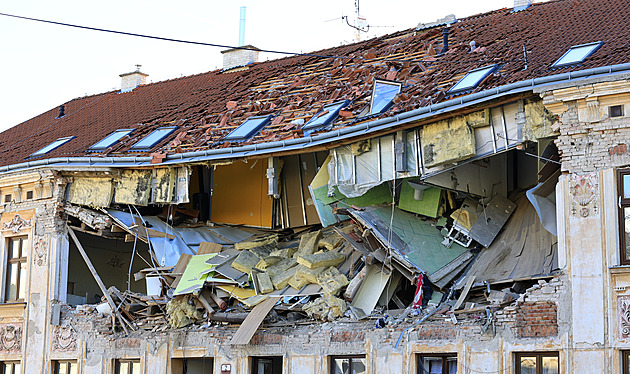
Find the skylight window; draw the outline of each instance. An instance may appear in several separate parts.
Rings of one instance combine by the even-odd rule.
[[[262,116],[252,117],[248,118],[245,122],[228,134],[224,139],[228,141],[245,141],[251,138],[270,122],[271,114],[266,116]]]
[[[110,147],[118,142],[119,140],[133,131],[133,129],[119,129],[109,135],[100,141],[90,147],[90,150],[99,151],[104,150]]]
[[[319,129],[328,125],[338,116],[340,110],[347,105],[350,101],[346,100],[345,101],[328,104],[323,107],[323,109],[310,119],[302,128],[305,131],[313,131]]]
[[[176,126],[169,127],[164,127],[158,128],[152,132],[144,138],[132,146],[131,149],[138,150],[149,150],[173,132],[179,127]]]
[[[372,96],[370,104],[370,115],[376,114],[380,114],[388,109],[393,105],[392,101],[396,95],[400,92],[401,88],[401,83],[397,82],[388,81],[380,80],[376,80],[374,84]]]
[[[588,57],[594,53],[604,42],[595,42],[591,43],[573,46],[552,65],[552,67],[561,67],[578,64],[584,61]]]
[[[471,90],[477,87],[488,75],[492,73],[496,70],[497,66],[496,64],[484,67],[473,70],[469,72],[448,91],[448,94],[455,94],[460,93]]]
[[[37,156],[41,155],[46,154],[59,147],[73,139],[77,137],[73,136],[70,136],[70,137],[59,138],[52,143],[45,147],[31,154],[31,156]]]

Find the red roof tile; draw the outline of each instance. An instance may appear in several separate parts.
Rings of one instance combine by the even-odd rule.
[[[352,126],[360,112],[368,105],[374,79],[396,79],[403,82],[403,88],[394,105],[383,117],[447,100],[446,92],[470,70],[495,63],[501,68],[482,82],[474,92],[527,79],[560,73],[630,62],[630,31],[627,20],[630,4],[627,0],[557,0],[538,4],[519,12],[503,9],[463,19],[449,26],[449,51],[442,56],[436,53],[442,49],[442,27],[417,31],[410,29],[363,42],[317,51],[317,55],[340,56],[336,58],[298,56],[249,65],[249,69],[228,73],[216,71],[140,86],[127,93],[111,92],[75,99],[65,103],[65,116],[56,120],[58,107],[0,133],[0,165],[22,163],[34,152],[58,138],[72,135],[77,138],[42,157],[98,155],[123,156],[128,154],[129,147],[158,127],[177,122],[180,129],[150,151],[140,153],[158,161],[164,154],[239,145],[221,141],[223,137],[251,116],[271,114],[277,116],[263,131],[245,144],[301,137],[296,120],[307,121],[326,104],[345,99],[352,100],[334,124],[335,128]],[[603,46],[580,65],[556,69],[549,68],[570,46],[603,40]],[[120,127],[137,129],[105,153],[90,153],[85,150]],[[469,43],[474,40],[479,48],[471,54]],[[527,50],[527,70],[523,54],[523,45]]]

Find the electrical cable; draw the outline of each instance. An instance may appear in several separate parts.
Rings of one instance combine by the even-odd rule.
[[[157,40],[204,46],[216,47],[230,49],[235,49],[250,50],[268,53],[309,57],[341,59],[353,60],[356,56],[323,55],[310,53],[292,52],[267,49],[260,49],[255,47],[241,46],[234,46],[222,44],[201,42],[179,39],[149,35],[122,31],[86,26],[67,23],[30,17],[22,16],[0,12],[0,16],[10,17],[19,19],[70,27],[81,29],[145,38]],[[457,63],[487,62],[487,60],[442,60],[434,59],[430,60],[416,59],[381,59],[377,63],[390,62],[413,62],[436,63],[444,62]],[[503,62],[522,62],[524,59],[501,60]]]

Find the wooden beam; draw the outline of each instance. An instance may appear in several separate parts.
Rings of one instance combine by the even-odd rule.
[[[112,310],[115,315],[120,321],[122,327],[126,334],[130,334],[125,325],[128,321],[124,320],[117,308],[117,307],[112,298],[101,279],[82,246],[73,230],[70,226],[67,226],[69,234],[77,247],[85,262],[95,279],[99,287],[105,296]]]

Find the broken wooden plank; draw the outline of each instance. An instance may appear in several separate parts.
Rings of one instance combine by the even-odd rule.
[[[221,252],[221,251],[223,247],[221,244],[209,242],[201,242],[197,251],[197,255],[208,254],[217,253]]]
[[[68,231],[72,239],[77,247],[90,271],[95,279],[101,291],[105,296],[112,310],[115,315],[120,321],[123,329],[128,335],[129,333],[125,325],[129,321],[124,320],[119,311],[111,296],[105,286],[95,269],[73,230],[68,226]]]
[[[182,254],[179,259],[177,263],[173,269],[173,273],[176,273],[181,275],[177,275],[175,279],[171,285],[171,288],[176,289],[181,279],[181,276],[186,268],[189,262],[192,257],[192,255],[188,254]]]
[[[240,345],[248,344],[256,331],[264,319],[271,310],[277,301],[277,298],[272,297],[265,300],[253,308],[253,309],[245,319],[239,328],[233,336],[229,344]]]
[[[475,279],[474,275],[470,276],[467,276],[467,280],[465,286],[460,295],[458,299],[453,307],[453,310],[456,310],[462,305],[466,298],[473,284]]]

